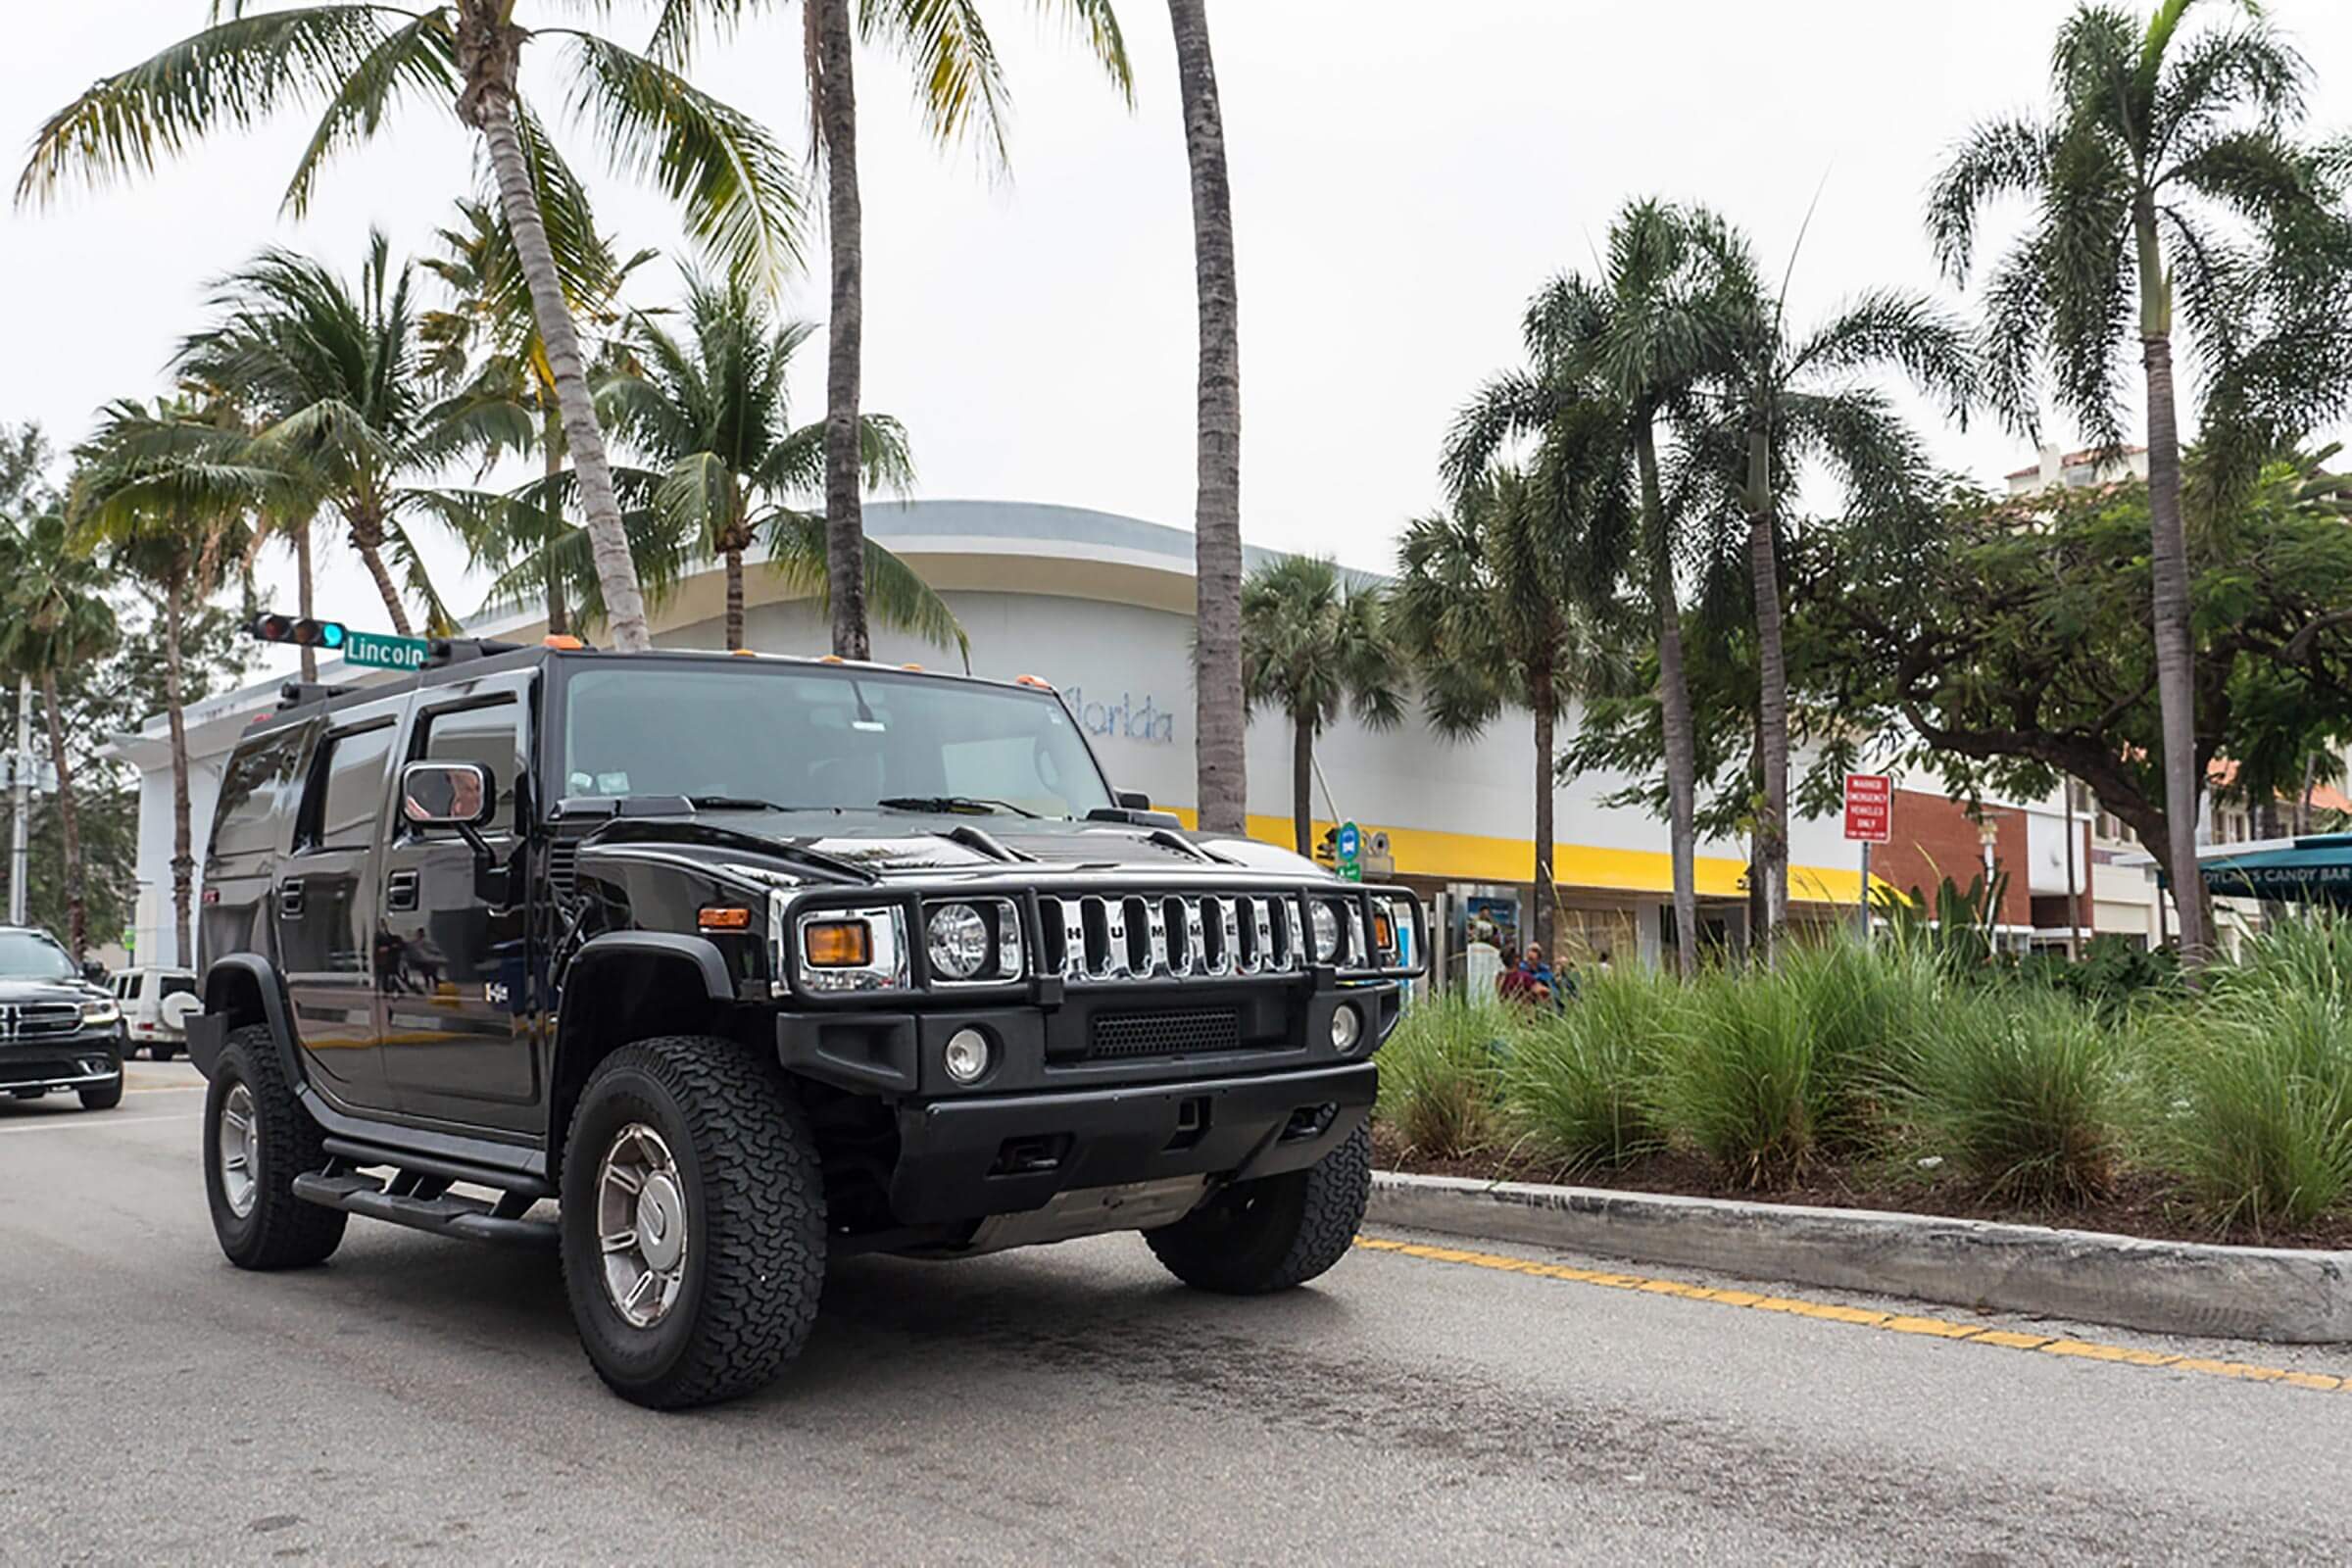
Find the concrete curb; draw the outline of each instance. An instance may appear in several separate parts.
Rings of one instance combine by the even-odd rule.
[[[1461,1237],[1518,1242],[1630,1260],[1699,1267],[1748,1277],[2115,1325],[2158,1333],[2313,1344],[2352,1341],[2352,1252],[2160,1242],[2097,1233],[1877,1211],[1824,1208],[1375,1171],[1369,1220]]]

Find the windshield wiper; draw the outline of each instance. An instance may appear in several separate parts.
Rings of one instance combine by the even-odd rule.
[[[694,795],[686,798],[696,809],[761,810],[785,812],[817,809],[821,808],[784,805],[755,797],[724,795]]]
[[[1002,811],[1029,818],[1038,818],[1043,814],[1007,801],[960,796],[886,797],[874,803],[884,808],[939,813],[991,814]]]

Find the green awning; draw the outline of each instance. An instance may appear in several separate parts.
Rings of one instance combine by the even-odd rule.
[[[2247,846],[2237,854],[2207,852],[2199,856],[2199,867],[2211,894],[2218,896],[2300,903],[2321,903],[2352,907],[2352,833],[2310,836],[2289,841]]]

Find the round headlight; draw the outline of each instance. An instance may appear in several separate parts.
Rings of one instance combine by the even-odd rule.
[[[1315,962],[1330,962],[1345,956],[1342,950],[1342,930],[1338,910],[1330,902],[1316,901],[1310,906],[1310,913]]]
[[[949,1076],[958,1084],[969,1084],[980,1078],[989,1068],[991,1052],[986,1036],[977,1030],[967,1027],[955,1032],[946,1043],[944,1050],[944,1063]]]
[[[927,923],[927,950],[931,964],[941,974],[952,980],[969,980],[980,974],[988,961],[991,946],[987,922],[978,909],[969,904],[946,904],[932,912]]]
[[[1337,1007],[1332,1016],[1330,1032],[1332,1044],[1336,1051],[1345,1054],[1353,1049],[1361,1035],[1361,1016],[1353,1004],[1344,1003]]]

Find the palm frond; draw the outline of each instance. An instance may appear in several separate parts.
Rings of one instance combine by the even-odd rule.
[[[454,101],[460,88],[455,37],[446,12],[428,11],[384,34],[335,88],[289,183],[282,203],[284,211],[299,218],[308,212],[319,172],[336,153],[375,136],[390,110],[406,99],[419,99],[445,106]]]
[[[1947,159],[1929,191],[1927,223],[1932,244],[1944,273],[1955,282],[1966,281],[1973,260],[1977,226],[1983,208],[2002,195],[2030,195],[2038,187],[2049,158],[2049,138],[2043,128],[2023,120],[1996,120],[1973,126]]]
[[[969,638],[951,609],[909,564],[869,536],[863,542],[868,612],[878,622],[916,636],[933,645],[957,651],[969,672]],[[768,568],[794,589],[809,594],[821,609],[829,605],[825,519],[822,514],[778,508],[760,520],[768,555]]]
[[[968,136],[977,138],[987,159],[1001,168],[1005,159],[1006,89],[1000,61],[975,0],[861,0],[858,23],[862,37],[903,51],[914,66],[916,106],[927,129],[940,143],[954,145]]]

